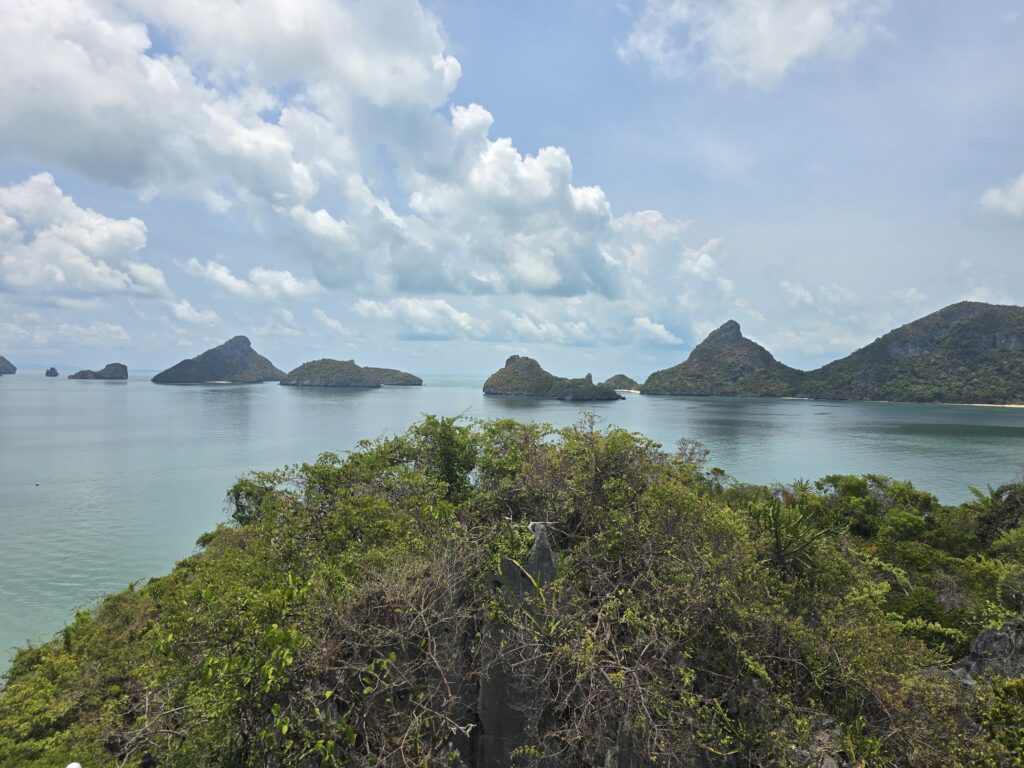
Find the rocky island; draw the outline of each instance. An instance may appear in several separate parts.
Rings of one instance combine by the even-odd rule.
[[[616,390],[639,391],[640,384],[625,374],[616,374],[601,383],[601,386],[609,387]]]
[[[743,336],[739,324],[732,319],[713,332],[682,363],[652,374],[640,389],[645,394],[793,397],[816,399],[902,401],[995,404],[1024,404],[1024,307],[994,305],[978,302],[960,302],[900,327],[847,356],[813,371],[801,371],[780,363],[766,349]]]
[[[83,380],[128,380],[128,369],[124,364],[118,363],[109,363],[99,371],[85,370],[69,375],[68,379]]]
[[[779,362],[763,347],[743,336],[739,323],[730,319],[696,346],[686,360],[676,366],[651,374],[640,390],[645,394],[748,396],[780,397],[792,395],[802,373]]]
[[[0,375],[7,375],[16,374],[17,368],[4,357],[0,355]]]
[[[352,360],[343,361],[325,358],[305,363],[287,374],[279,383],[289,386],[324,387],[376,388],[383,386],[422,386],[422,379],[409,373],[393,369],[369,367],[361,367]]]
[[[52,378],[59,376],[59,371],[54,367],[49,367],[45,372],[45,377]]]
[[[821,399],[915,401],[959,403],[1024,404],[1024,307],[965,301],[952,305],[893,330],[848,356],[809,373],[799,391],[800,396]]]
[[[240,335],[191,359],[184,360],[153,377],[152,382],[164,384],[235,383],[260,383],[270,381],[281,381],[286,374],[274,366],[270,361],[253,350],[249,338]]]
[[[610,387],[594,383],[590,374],[578,379],[558,377],[544,370],[535,359],[514,355],[507,359],[504,367],[493,374],[484,382],[483,393],[493,395],[512,395],[546,397],[568,401],[604,401],[625,399]]]

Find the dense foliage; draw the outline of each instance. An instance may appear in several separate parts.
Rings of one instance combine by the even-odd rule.
[[[947,670],[977,632],[1019,617],[1024,597],[1024,488],[1010,484],[952,508],[910,485],[881,477],[838,476],[777,488],[741,485],[701,465],[707,453],[688,440],[671,454],[638,434],[598,427],[591,418],[561,430],[506,420],[477,423],[428,416],[402,436],[363,443],[347,457],[324,453],[315,463],[245,476],[227,494],[232,520],[199,540],[200,549],[166,576],[106,598],[94,611],[80,613],[52,642],[17,653],[0,696],[0,766],[54,766],[77,760],[85,766],[471,766],[480,729],[479,688],[495,674],[495,646],[510,690],[526,691],[523,720],[530,724],[514,754],[521,765],[606,766],[616,751],[633,756],[615,765],[816,765],[943,766],[1022,766],[1024,680],[986,677],[967,685]],[[539,520],[552,541],[558,574],[518,603],[504,598],[494,576],[527,563]]]

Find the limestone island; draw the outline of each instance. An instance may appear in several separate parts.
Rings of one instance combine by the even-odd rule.
[[[85,380],[128,380],[128,369],[124,364],[118,363],[109,363],[99,371],[85,370],[69,375],[68,379]]]
[[[511,395],[545,397],[566,401],[607,401],[625,399],[612,388],[601,384],[594,384],[592,377],[589,373],[583,378],[577,379],[558,377],[544,370],[535,359],[514,355],[507,359],[504,367],[493,374],[484,382],[483,393],[493,395]]]
[[[639,391],[640,387],[639,383],[628,376],[624,374],[617,374],[602,382],[600,386],[609,387],[616,390]]]
[[[708,335],[681,364],[652,374],[641,388],[643,394],[704,395],[762,397],[792,397],[825,400],[906,401],[981,404],[1024,404],[1024,307],[964,301],[954,304],[891,331],[849,355],[812,371],[794,369],[776,360],[765,348],[743,336],[739,324],[730,320]]]
[[[305,363],[286,374],[280,383],[287,386],[358,388],[378,388],[383,385],[392,386],[422,386],[422,379],[411,374],[394,369],[367,367],[361,367],[352,360],[343,361],[325,358]]]
[[[50,378],[59,377],[59,371],[55,367],[51,367],[46,370],[44,376]]]
[[[4,357],[0,355],[0,375],[8,374],[6,375],[16,374],[17,368]]]
[[[235,384],[280,381],[285,378],[285,373],[274,366],[270,361],[253,350],[249,338],[240,335],[193,358],[182,361],[152,378],[155,383],[170,384],[231,383]]]

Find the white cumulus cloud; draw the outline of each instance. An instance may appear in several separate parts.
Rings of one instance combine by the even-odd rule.
[[[767,89],[776,85],[799,62],[823,56],[841,56],[853,54],[879,29],[880,17],[889,4],[886,0],[645,0],[626,40],[617,51],[625,61],[642,60],[661,76],[678,77],[702,69],[725,82],[737,81],[756,88]]]
[[[681,339],[669,331],[666,326],[645,316],[633,318],[632,326],[633,330],[640,335],[661,343],[673,345],[682,343]]]
[[[992,187],[985,191],[981,199],[981,204],[986,208],[1017,218],[1024,218],[1024,173],[1002,187]]]
[[[320,285],[313,279],[300,279],[288,270],[272,270],[257,265],[249,270],[247,279],[236,277],[226,265],[213,261],[201,262],[193,257],[186,262],[185,268],[188,273],[205,279],[239,297],[272,301],[305,299],[315,295],[321,291]]]
[[[0,188],[0,286],[13,291],[46,296],[83,296],[125,293],[149,296],[166,296],[168,292],[163,273],[157,268],[140,260],[139,254],[147,242],[146,225],[138,218],[116,219],[107,217],[91,209],[79,207],[72,198],[63,192],[49,173],[34,175],[22,183]]]

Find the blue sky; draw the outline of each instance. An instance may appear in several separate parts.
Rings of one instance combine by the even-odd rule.
[[[660,0],[491,3],[445,0],[346,3],[329,0],[53,0],[44,11],[15,3],[0,13],[0,246],[0,353],[23,365],[98,366],[115,359],[138,369],[159,369],[241,332],[283,369],[323,355],[427,373],[488,373],[513,352],[532,355],[557,374],[643,375],[681,360],[705,333],[731,317],[788,364],[807,368],[848,353],[892,327],[964,298],[1024,303],[1024,1],[928,2],[909,0]]]

